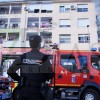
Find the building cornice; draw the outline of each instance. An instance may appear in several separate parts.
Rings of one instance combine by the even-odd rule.
[[[92,0],[14,0],[16,1],[12,0],[14,1],[4,1],[0,2],[0,4],[6,4],[4,3],[9,4],[17,4],[21,3],[19,4],[30,3],[30,2],[33,3],[44,3],[49,2],[56,3],[60,3],[58,2],[62,3],[67,2],[65,3],[76,2],[92,2]]]

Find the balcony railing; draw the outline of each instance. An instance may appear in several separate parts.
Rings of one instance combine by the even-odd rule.
[[[3,24],[5,25],[0,25],[0,29],[7,29],[7,24]]]
[[[12,9],[11,14],[21,14],[21,10],[13,10]]]
[[[42,23],[41,26],[41,28],[51,28],[52,26],[52,24],[46,23]]]
[[[14,29],[19,28],[20,28],[19,24],[10,24],[9,27],[10,28]]]
[[[39,23],[38,22],[36,23],[28,23],[27,28],[34,28],[34,27],[38,28],[39,27]]]

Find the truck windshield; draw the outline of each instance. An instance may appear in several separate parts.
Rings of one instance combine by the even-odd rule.
[[[98,70],[100,70],[100,55],[92,55],[91,58],[91,64],[93,67],[94,68]]]
[[[63,67],[69,70],[74,71],[75,70],[77,66],[76,65],[76,61],[74,55],[62,54],[61,57],[61,61],[60,62],[62,67]]]

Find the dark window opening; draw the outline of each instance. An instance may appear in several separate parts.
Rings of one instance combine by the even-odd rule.
[[[91,64],[93,67],[94,68],[98,70],[100,70],[100,55],[92,55],[91,58]]]

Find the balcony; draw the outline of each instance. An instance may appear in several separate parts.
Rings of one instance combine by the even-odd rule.
[[[6,39],[6,33],[0,33],[0,44],[4,44],[3,43]]]
[[[17,22],[16,24],[11,23],[9,26],[9,28],[16,29],[16,28],[20,28],[20,26]]]
[[[29,24],[28,22],[27,28],[38,28],[39,27],[39,23],[37,22],[33,22],[35,23],[30,22]]]
[[[8,23],[8,19],[4,18],[3,18],[1,19],[0,20],[0,29],[7,29]]]
[[[39,18],[37,17],[29,17],[28,20],[27,28],[34,28],[34,27],[38,28],[39,26]]]
[[[41,28],[51,28],[52,26],[53,25],[46,22],[41,24]]]
[[[13,29],[20,28],[20,18],[11,18],[10,21],[9,28]]]
[[[52,33],[50,32],[41,32],[40,35],[42,39],[42,46],[49,45],[53,44],[52,43]]]
[[[3,14],[9,14],[9,6],[0,6],[0,15]]]
[[[52,17],[42,17],[41,20],[41,28],[51,28],[52,26]]]
[[[2,24],[4,25],[0,25],[0,29],[7,29],[8,24]]]
[[[22,6],[20,5],[16,5],[12,6],[11,10],[11,14],[21,14],[21,12]]]

